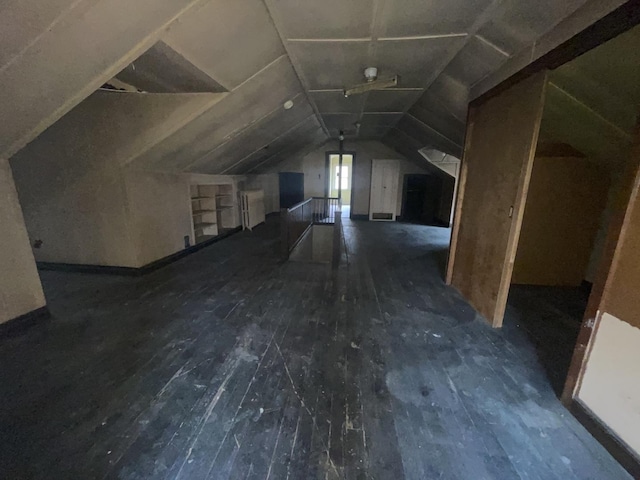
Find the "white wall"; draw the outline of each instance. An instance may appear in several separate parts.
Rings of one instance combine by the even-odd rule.
[[[638,178],[633,179],[634,185],[629,203],[621,196],[614,206],[617,218],[613,225],[619,225],[619,216],[624,215],[623,223],[605,284],[595,320],[595,333],[590,341],[583,373],[577,394],[579,400],[614,433],[640,457],[640,305],[638,292],[640,292],[640,198],[637,185]]]
[[[359,141],[355,142],[345,141],[344,150],[348,152],[355,152],[353,175],[352,204],[352,215],[369,215],[369,209],[371,174],[371,159],[399,159],[400,167],[397,208],[397,214],[401,216],[404,174],[419,174],[428,173],[426,170],[409,161],[402,155],[378,141]],[[279,172],[284,171],[304,173],[305,198],[325,195],[326,175],[326,151],[337,151],[339,147],[338,142],[331,141],[306,155],[302,158],[293,158],[272,167],[272,171]]]
[[[135,250],[135,266],[140,267],[172,254],[185,248],[184,236],[189,236],[191,246],[194,242],[192,229],[190,196],[189,191],[189,175],[183,175],[133,171],[126,171],[125,178],[127,202],[126,206],[132,243]]]
[[[31,242],[42,240],[42,246],[34,250],[36,261],[113,266],[138,267],[185,247],[183,236],[190,233],[190,228],[185,231],[185,220],[176,221],[176,215],[185,215],[190,220],[188,190],[183,191],[185,180],[179,175],[150,175],[146,179],[139,173],[131,173],[123,167],[132,157],[166,135],[209,102],[213,97],[198,94],[158,95],[98,91],[84,101],[12,158],[11,163]],[[147,233],[150,228],[155,234]]]
[[[250,175],[246,176],[245,187],[247,189],[261,189],[264,191],[265,211],[266,214],[277,212],[280,210],[279,183],[279,178],[277,173],[272,173],[268,174]]]
[[[604,313],[599,324],[582,382],[578,398],[586,406],[638,454],[640,454],[640,330],[608,313]]]
[[[0,159],[0,324],[45,306],[45,299],[31,250],[27,233],[8,161]]]

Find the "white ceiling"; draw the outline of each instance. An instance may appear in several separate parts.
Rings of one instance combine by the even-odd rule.
[[[402,149],[429,147],[457,155],[461,153],[469,91],[477,84],[507,67],[510,60],[532,48],[538,39],[560,28],[560,22],[572,15],[586,25],[595,21],[592,5],[610,3],[609,10],[623,2],[616,0],[392,0],[141,0],[132,3],[121,0],[52,0],[44,5],[34,0],[10,0],[0,4],[0,27],[4,33],[0,53],[0,100],[11,99],[6,114],[21,120],[17,125],[0,127],[0,151],[10,155],[113,76],[146,91],[177,92],[229,92],[222,100],[132,161],[139,168],[210,173],[243,173],[255,171],[317,145],[343,131],[349,136],[380,139]],[[377,66],[381,77],[400,75],[399,87],[344,99],[343,89],[364,81],[363,71],[366,66]],[[294,100],[294,109],[283,110],[284,101]],[[601,6],[598,16],[607,13]]]

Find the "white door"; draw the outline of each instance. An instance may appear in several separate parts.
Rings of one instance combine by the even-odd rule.
[[[370,211],[369,216],[371,221],[395,221],[396,217],[398,185],[399,179],[399,162],[396,160],[372,160],[372,166],[370,200]]]

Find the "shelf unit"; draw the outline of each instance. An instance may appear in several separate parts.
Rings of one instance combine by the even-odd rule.
[[[234,216],[235,212],[234,193],[233,184],[227,184],[213,185],[205,184],[192,184],[190,188],[192,219],[195,239],[195,243],[197,244],[219,235],[235,227]]]
[[[234,189],[232,184],[222,184],[217,186],[216,198],[218,211],[218,219],[219,225],[222,231],[225,231],[236,226],[237,221],[235,221],[234,215],[236,215],[234,197]]]
[[[218,235],[219,234],[218,227],[216,207],[216,191],[213,186],[205,185],[191,185],[191,202],[192,218],[195,240],[196,244]]]

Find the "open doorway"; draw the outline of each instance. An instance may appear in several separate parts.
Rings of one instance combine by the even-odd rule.
[[[620,191],[625,168],[631,158],[632,138],[640,103],[640,65],[637,52],[640,48],[640,28],[635,28],[550,72],[540,132],[528,189],[509,293],[505,326],[522,328],[536,347],[541,362],[555,391],[560,396],[568,376],[572,357],[591,294],[591,289],[602,263],[607,261],[603,252],[610,221],[615,212],[615,201]]]
[[[403,222],[442,227],[449,227],[450,223],[455,184],[455,178],[442,171],[441,175],[429,174],[404,174],[403,184],[402,214],[401,218]]]
[[[354,155],[352,152],[339,154],[339,152],[327,152],[327,174],[325,178],[327,179],[327,184],[325,188],[328,197],[341,199],[342,209],[342,216],[350,219],[351,213]]]
[[[591,284],[600,252],[599,231],[607,227],[604,217],[610,186],[610,171],[567,145],[547,146],[540,144],[534,161],[508,299],[507,320],[513,316],[535,345],[541,362],[556,393],[560,396],[566,379],[574,349],[591,290]]]

